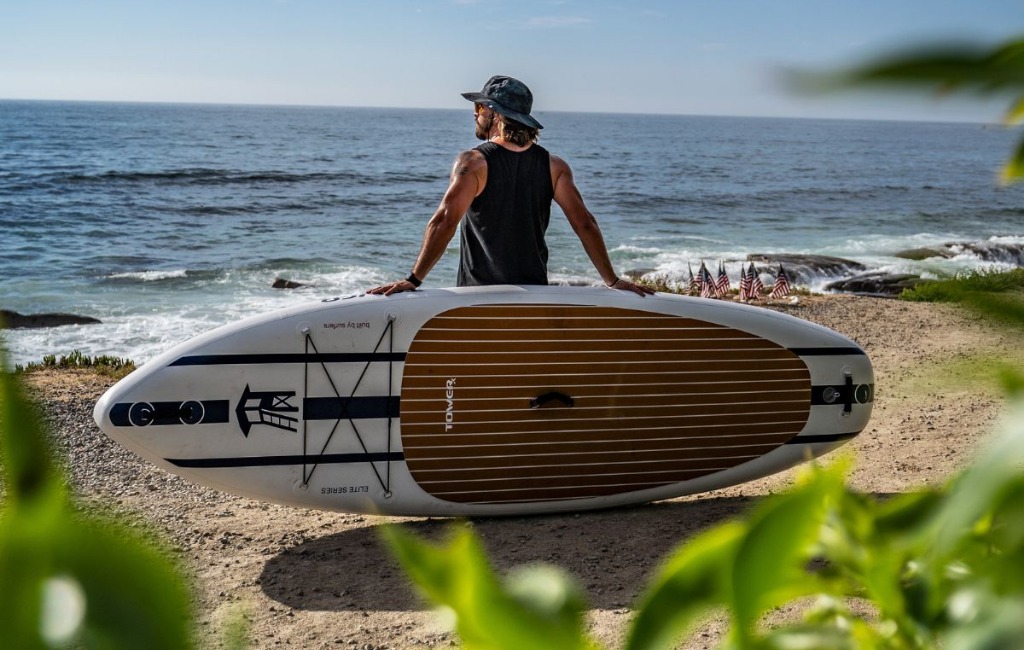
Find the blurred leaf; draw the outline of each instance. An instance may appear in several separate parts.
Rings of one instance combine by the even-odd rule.
[[[1019,397],[1024,396],[1024,373],[1013,367],[1009,366],[1002,366],[999,370],[999,378],[1005,392],[1009,395]]]
[[[974,464],[953,481],[949,489],[948,497],[934,515],[932,544],[939,557],[952,555],[974,528],[975,523],[991,511],[993,504],[999,502],[1001,495],[1012,489],[1021,478],[1020,464],[1024,459],[1024,404],[1017,403],[1006,419],[1000,433],[987,447]]]
[[[970,90],[983,94],[1024,91],[1024,40],[1012,40],[994,47],[974,44],[957,44],[951,43],[921,46],[894,53],[858,67],[835,73],[795,73],[790,78],[798,88],[813,91],[833,91],[854,86],[883,85],[904,87],[925,86],[944,93],[955,91]]]
[[[50,501],[57,505],[62,504],[66,496],[63,482],[52,462],[47,438],[40,425],[34,406],[26,397],[19,383],[2,368],[3,356],[0,351],[0,447],[3,451],[8,508],[22,507],[27,502]]]
[[[674,552],[664,567],[657,574],[643,597],[630,629],[626,647],[630,650],[643,650],[674,647],[674,643],[699,617],[715,607],[724,605],[730,600],[728,583],[734,560],[746,532],[746,526],[738,522],[727,522],[702,533]]]
[[[1020,141],[1017,145],[1010,159],[1005,163],[1000,172],[1000,182],[1005,184],[1017,181],[1024,177],[1024,141]]]
[[[948,43],[907,49],[855,68],[833,73],[790,72],[786,75],[790,86],[799,91],[819,93],[868,86],[883,86],[902,89],[925,88],[942,95],[958,92],[973,92],[980,95],[1005,94],[1013,98],[1005,119],[1010,124],[1019,122],[1024,116],[1024,39],[1013,39],[996,46]],[[1024,178],[1024,142],[1001,170],[1000,179],[1005,184]]]
[[[825,517],[827,502],[842,484],[841,474],[835,469],[828,471],[815,467],[806,472],[804,482],[794,489],[762,502],[748,518],[748,528],[738,547],[732,570],[732,608],[735,619],[734,633],[742,640],[747,640],[756,623],[767,610],[795,598],[816,592],[820,586],[807,571],[805,566],[818,539]]]
[[[46,435],[40,427],[33,408],[11,375],[0,371],[0,393],[2,397],[0,438],[3,442],[8,493],[0,518],[0,628],[5,647],[32,649],[65,646],[92,648],[165,648],[169,650],[192,647],[189,593],[175,567],[160,553],[123,526],[73,510],[66,496],[63,479],[50,459]]]
[[[1004,122],[1009,125],[1016,124],[1024,120],[1024,97],[1018,97],[1011,106],[1004,117]]]
[[[998,598],[991,594],[978,594],[976,602],[969,605],[962,624],[954,627],[944,640],[942,647],[946,650],[1001,650],[1021,647],[1021,640],[1024,635],[1024,601],[1019,594],[1012,598]]]
[[[805,625],[795,624],[770,632],[757,647],[763,650],[816,650],[820,649],[839,650],[864,650],[867,646],[858,642],[846,625],[838,626],[812,625]]]
[[[933,488],[896,495],[879,504],[874,517],[875,534],[881,538],[894,541],[914,536],[920,528],[928,522],[930,516],[941,503],[942,495]]]
[[[382,528],[383,536],[413,581],[432,602],[449,608],[455,614],[457,631],[466,648],[522,648],[553,649],[594,648],[596,644],[585,636],[583,614],[586,608],[581,596],[567,576],[555,568],[532,568],[518,574],[506,590],[491,569],[482,548],[468,527],[453,528],[447,542],[436,545],[422,540],[396,526],[386,526]]]
[[[65,576],[76,582],[84,596],[85,616],[78,634],[87,647],[141,648],[191,648],[188,592],[174,568],[155,550],[148,547],[119,527],[98,522],[83,522],[67,513],[58,520],[21,513],[5,521],[0,533],[0,579],[6,593],[0,596],[0,625],[7,635],[13,634],[21,641],[10,647],[36,647],[39,634],[43,586],[53,578]],[[8,619],[14,613],[18,620]]]

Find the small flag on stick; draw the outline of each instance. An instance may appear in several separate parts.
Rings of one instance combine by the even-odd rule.
[[[724,267],[724,262],[720,261],[717,280],[716,282],[715,289],[716,294],[720,297],[726,295],[731,288],[730,281]]]
[[[788,278],[781,263],[776,276],[776,280],[770,295],[770,298],[777,299],[785,296],[790,293],[790,286]]]
[[[710,298],[714,296],[715,290],[715,282],[702,259],[701,267],[698,272],[700,285],[700,297],[705,298]]]
[[[688,269],[689,275],[687,287],[687,295],[695,295],[699,293],[700,289],[700,284],[698,279],[694,275],[692,271],[692,267],[688,261]]]
[[[749,271],[741,267],[741,274],[739,288],[739,296],[741,301],[745,301],[751,298],[752,278],[751,279],[753,264],[751,264],[751,270]]]
[[[750,263],[749,271],[751,278],[751,286],[749,294],[749,299],[760,299],[761,295],[765,289],[759,275],[756,270],[753,262]]]

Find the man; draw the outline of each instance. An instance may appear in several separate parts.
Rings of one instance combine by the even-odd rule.
[[[586,207],[567,163],[535,143],[542,125],[530,115],[533,94],[520,80],[505,76],[493,76],[479,93],[463,93],[463,97],[474,103],[476,136],[485,143],[456,157],[447,191],[428,225],[418,257],[407,279],[370,289],[369,293],[386,295],[417,289],[444,252],[462,222],[458,286],[505,284],[548,284],[547,271],[548,251],[544,237],[549,221],[552,200],[559,205],[607,287],[631,291],[643,296],[654,292],[616,275],[596,219]]]

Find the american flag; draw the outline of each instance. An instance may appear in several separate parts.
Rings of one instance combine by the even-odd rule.
[[[752,261],[749,270],[751,277],[751,285],[749,293],[749,299],[759,299],[764,289],[760,276],[756,270],[753,262]]]
[[[788,278],[783,268],[781,262],[776,276],[776,280],[770,295],[769,297],[774,299],[784,297],[790,293],[790,286]]]
[[[700,297],[705,298],[710,298],[714,296],[716,283],[702,260],[701,266],[698,272],[699,275]]]
[[[720,297],[725,295],[730,291],[731,287],[729,278],[725,270],[724,263],[720,261],[717,280],[715,287],[716,294]]]
[[[741,301],[745,301],[751,298],[751,288],[752,284],[751,273],[753,265],[751,263],[751,271],[741,268],[739,290],[739,296]]]
[[[688,295],[695,295],[699,293],[700,289],[700,284],[698,279],[694,275],[692,271],[692,267],[688,261],[689,280],[688,278],[687,291],[686,289]]]

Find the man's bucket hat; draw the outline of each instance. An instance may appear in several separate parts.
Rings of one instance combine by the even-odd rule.
[[[543,128],[541,124],[529,114],[532,108],[532,93],[524,83],[512,77],[498,75],[491,78],[487,81],[480,92],[467,92],[461,94],[465,99],[486,106],[504,116],[519,123],[538,130]]]

